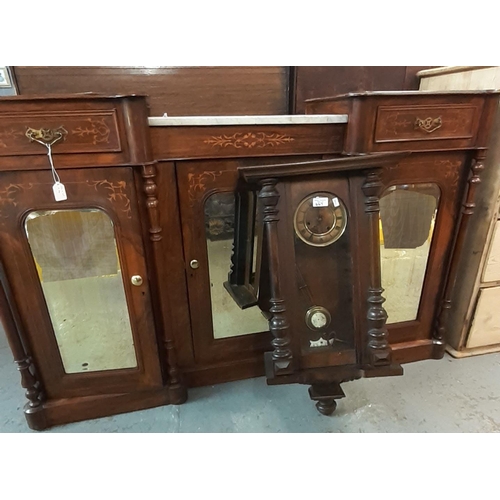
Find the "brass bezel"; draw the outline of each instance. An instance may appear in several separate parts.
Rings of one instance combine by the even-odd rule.
[[[318,247],[325,247],[330,245],[337,241],[344,234],[348,221],[348,216],[347,209],[341,198],[333,193],[327,192],[315,192],[304,198],[298,205],[294,213],[293,220],[295,234],[305,243],[311,246]],[[332,207],[334,211],[340,210],[342,214],[343,224],[339,232],[331,239],[325,242],[317,243],[310,241],[303,237],[299,229],[297,221],[297,216],[301,207],[312,199],[318,197],[328,197],[329,201],[329,207],[333,206],[333,199],[336,198],[339,202],[339,207]],[[336,227],[334,224],[330,231],[326,233],[316,234],[319,236],[328,235],[334,231]],[[306,226],[306,230],[313,234],[310,230]],[[337,215],[335,215],[335,220],[337,220]]]
[[[309,329],[317,332],[328,328],[331,323],[331,316],[328,310],[322,306],[311,306],[306,313],[305,318],[305,322]],[[316,328],[312,323],[311,319],[313,315],[318,312],[323,313],[327,319],[327,322],[324,327],[320,328]]]

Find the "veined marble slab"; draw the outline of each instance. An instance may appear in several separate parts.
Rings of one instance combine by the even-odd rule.
[[[228,125],[275,125],[298,124],[317,124],[348,123],[348,114],[330,114],[328,115],[283,115],[227,116],[204,116],[170,117],[166,116],[160,117],[148,117],[149,126],[206,126],[217,125],[221,126]]]

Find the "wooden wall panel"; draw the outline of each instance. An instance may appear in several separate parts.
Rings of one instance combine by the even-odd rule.
[[[169,116],[272,114],[286,114],[288,110],[288,67],[255,66],[251,67],[106,67],[102,66],[88,67],[64,67],[16,66],[15,71],[20,94],[99,92],[112,95],[122,93],[136,93],[149,95],[150,116],[161,116],[166,112]]]
[[[417,90],[419,85],[416,75],[419,70],[430,68],[422,66],[417,67],[405,66],[368,66],[364,67],[350,66],[341,67],[331,66],[299,66],[294,68],[294,94],[291,98],[291,109],[298,114],[303,114],[305,109],[304,101],[313,98],[328,97],[353,92],[395,90]]]

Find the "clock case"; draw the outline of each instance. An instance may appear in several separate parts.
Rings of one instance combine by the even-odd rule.
[[[336,408],[335,400],[344,397],[340,383],[364,377],[403,375],[403,368],[393,361],[388,336],[381,278],[379,220],[379,199],[383,186],[380,179],[381,169],[396,164],[410,153],[384,153],[296,163],[239,167],[239,182],[232,264],[225,287],[241,308],[258,306],[269,320],[273,351],[265,353],[266,378],[269,385],[298,383],[310,385],[309,393],[322,414],[331,414]],[[347,225],[341,237],[330,245],[319,247],[306,244],[294,230],[294,215],[301,201],[316,193],[330,193],[340,199],[347,209]],[[307,316],[317,307],[326,309],[332,318],[328,326],[316,332],[306,321]]]

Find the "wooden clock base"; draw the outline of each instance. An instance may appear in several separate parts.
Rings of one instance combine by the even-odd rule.
[[[340,399],[346,397],[339,383],[334,382],[327,384],[314,384],[309,389],[309,395],[312,401],[316,401],[316,409],[322,414],[327,416],[332,414],[335,410],[337,406],[336,399]]]

